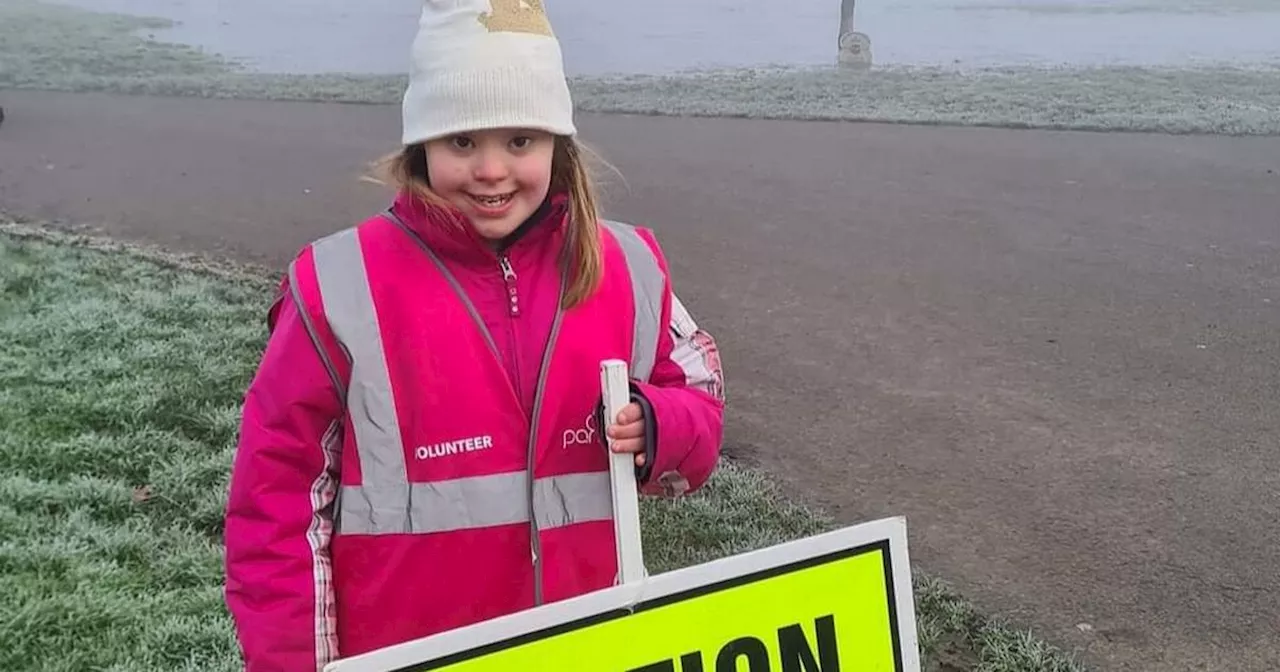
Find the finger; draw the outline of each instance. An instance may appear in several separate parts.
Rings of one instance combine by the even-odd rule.
[[[622,439],[613,442],[611,449],[617,453],[644,453],[644,443],[643,439],[634,438],[632,439]]]
[[[622,425],[626,425],[637,422],[643,419],[643,410],[638,403],[632,402],[622,408],[618,414],[616,420],[616,424]]]
[[[610,438],[621,439],[630,439],[642,437],[644,434],[646,424],[642,421],[638,421],[630,424],[620,425],[611,425],[608,429],[608,434]]]

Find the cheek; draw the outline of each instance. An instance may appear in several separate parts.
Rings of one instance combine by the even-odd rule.
[[[540,193],[544,193],[549,190],[551,178],[551,172],[549,167],[535,167],[520,171],[518,179],[520,184],[523,188]]]
[[[465,181],[465,165],[447,158],[438,158],[434,160],[429,155],[427,163],[427,171],[431,188],[438,193],[457,191],[462,187]]]
[[[546,156],[532,157],[520,162],[516,168],[517,179],[524,188],[541,192],[549,189],[551,179],[552,165],[551,157],[548,153]]]

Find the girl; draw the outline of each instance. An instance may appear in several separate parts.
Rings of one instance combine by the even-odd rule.
[[[616,569],[605,429],[616,451],[634,454],[641,492],[674,497],[703,485],[719,458],[724,394],[716,345],[689,317],[672,292],[664,258],[650,231],[598,219],[595,198],[578,144],[559,49],[539,0],[428,0],[422,14],[403,111],[403,150],[385,162],[385,174],[399,191],[388,211],[306,246],[293,261],[267,318],[272,332],[259,369],[247,392],[226,517],[226,595],[248,671],[314,671],[332,661],[611,586]],[[633,378],[631,403],[615,418],[600,419],[599,362],[610,357],[628,360]]]

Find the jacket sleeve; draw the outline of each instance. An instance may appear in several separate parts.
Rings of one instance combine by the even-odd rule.
[[[723,433],[724,387],[718,347],[712,336],[698,325],[673,292],[666,262],[656,241],[648,231],[641,229],[642,235],[651,246],[667,279],[662,304],[662,322],[668,326],[660,335],[655,365],[648,381],[632,381],[633,392],[648,413],[648,430],[653,433],[648,459],[639,474],[642,492],[649,495],[676,496],[695,491],[703,486],[718,463]]]
[[[246,672],[314,672],[338,656],[334,617],[329,546],[332,504],[337,487],[340,399],[292,300],[284,290],[268,314],[272,330],[260,366],[245,395],[240,436],[232,472],[225,522],[226,600],[241,647]]]

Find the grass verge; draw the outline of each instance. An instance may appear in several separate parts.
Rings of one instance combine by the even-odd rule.
[[[235,670],[239,662],[231,624],[222,602],[222,512],[243,393],[264,344],[263,311],[275,279],[261,270],[179,256],[11,222],[0,223],[0,399],[0,561],[0,627],[7,644],[0,648],[0,670]],[[726,462],[703,492],[679,502],[645,502],[647,562],[654,571],[664,571],[828,530],[833,522],[785,500],[764,477]],[[948,586],[916,571],[918,620],[926,671],[1077,672],[1082,667],[1028,633],[985,618]]]
[[[579,109],[592,112],[995,126],[999,127],[1263,135],[1280,133],[1280,67],[1175,69],[1171,68],[1095,67],[1074,69],[1003,68],[965,72],[936,68],[889,68],[860,73],[825,69],[797,70],[744,70],[695,74],[576,78],[570,83]],[[398,104],[406,80],[399,76],[258,74],[244,71],[231,61],[187,47],[142,38],[137,31],[168,26],[166,21],[91,12],[29,0],[0,0],[0,87],[145,94]]]

